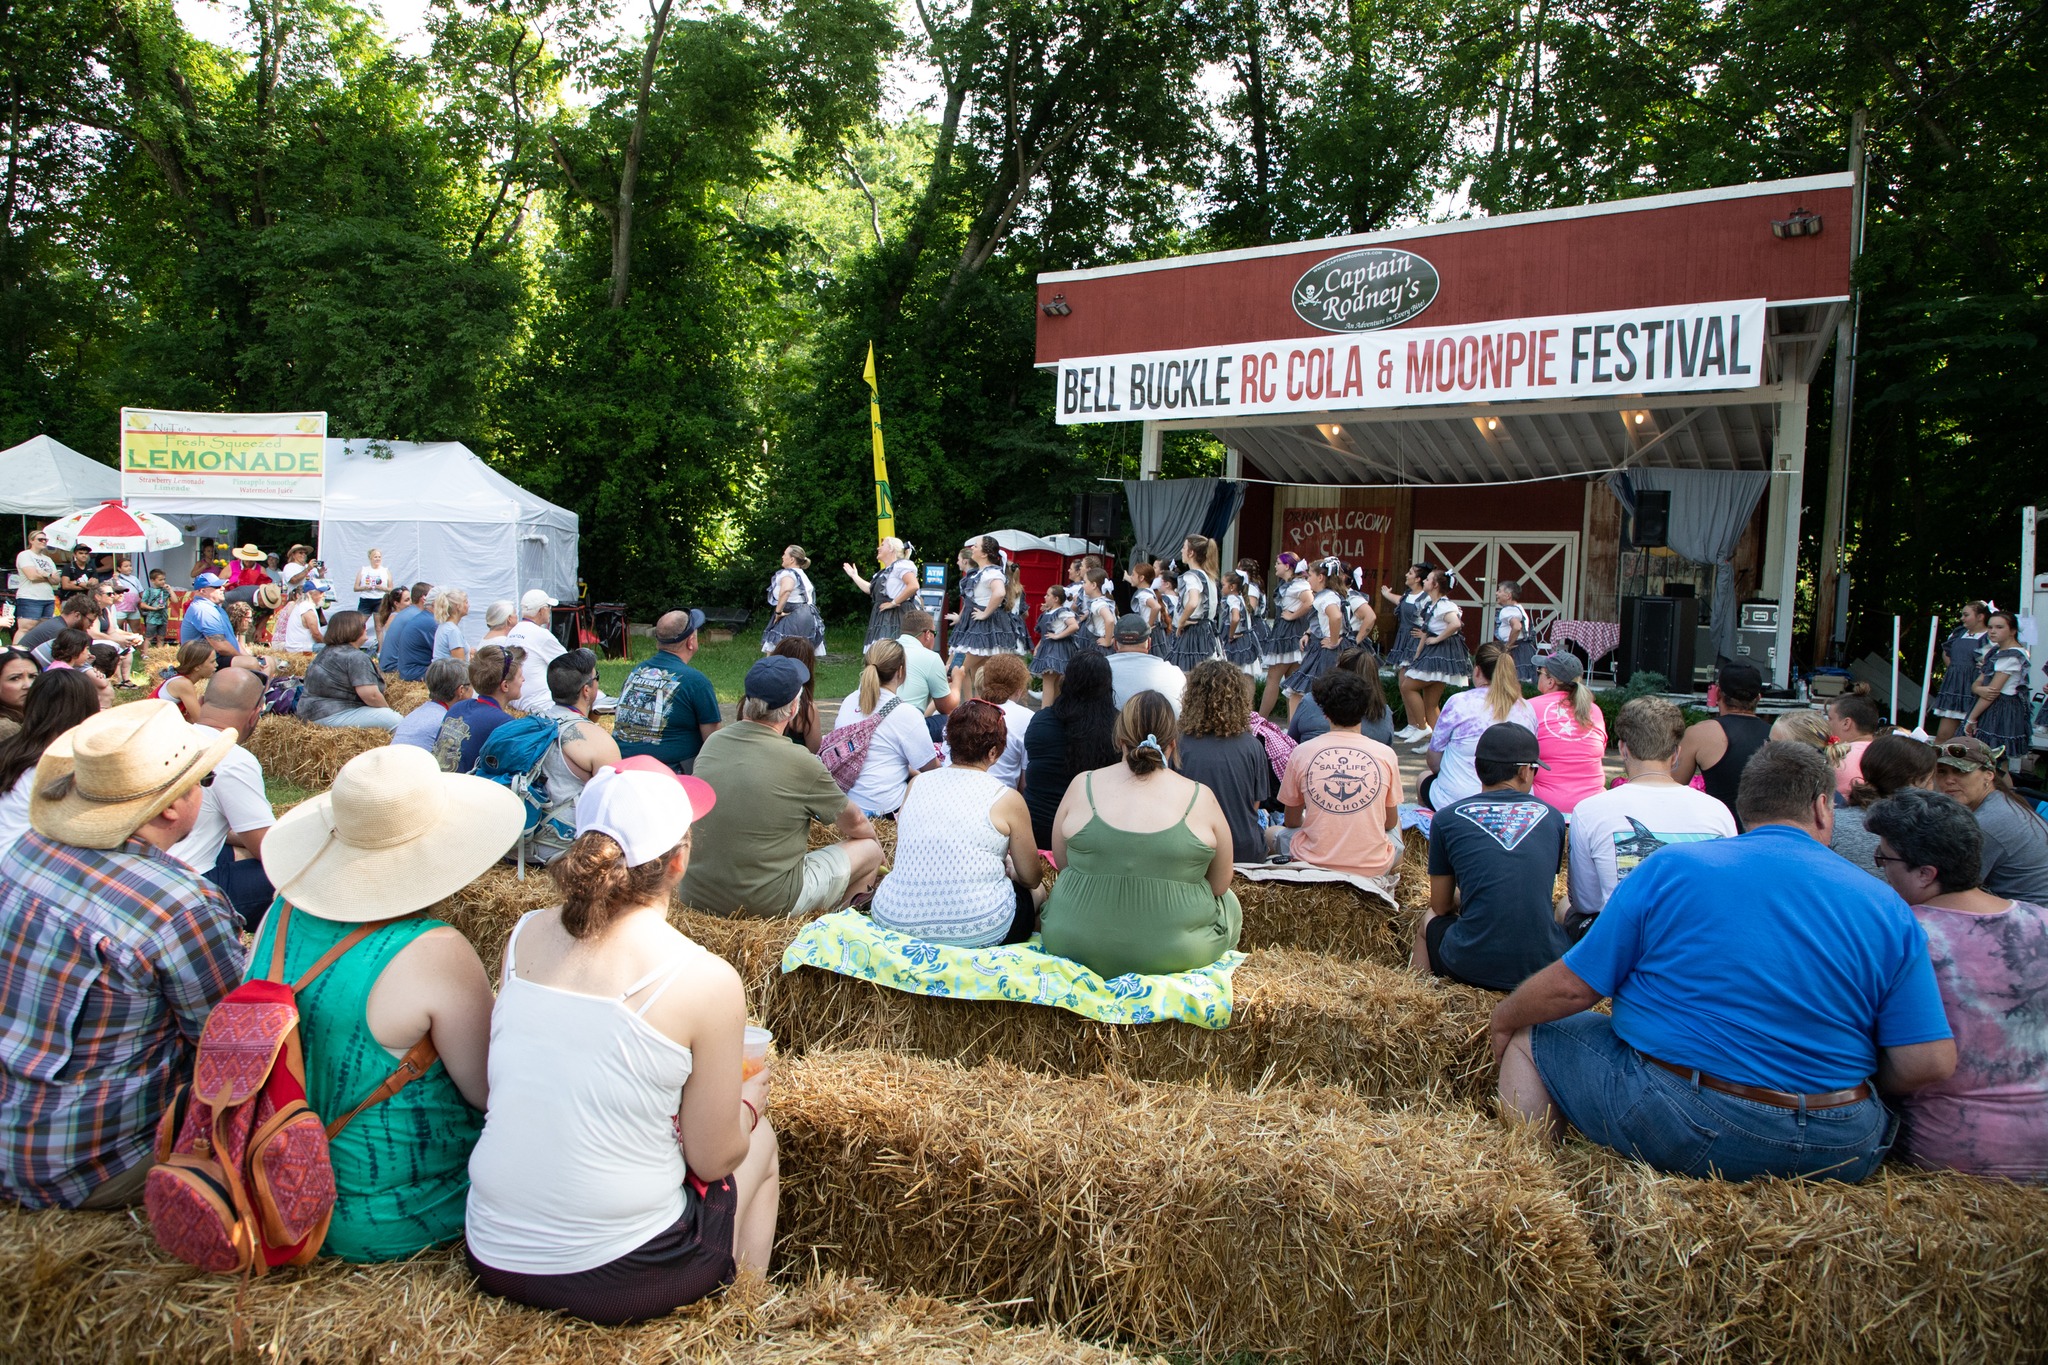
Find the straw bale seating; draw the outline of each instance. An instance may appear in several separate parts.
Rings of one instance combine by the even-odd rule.
[[[1580,1141],[1559,1156],[1601,1258],[1619,1287],[1615,1345],[1623,1359],[1651,1362],[1776,1359],[1823,1365],[1869,1362],[2039,1362],[2048,1339],[2048,1189],[1888,1166],[1860,1185],[1763,1179],[1743,1184],[1671,1178]]]
[[[1107,1365],[1134,1358],[1045,1328],[1003,1326],[968,1308],[831,1274],[803,1277],[801,1268],[770,1281],[748,1276],[721,1296],[636,1328],[600,1328],[513,1305],[478,1292],[457,1248],[436,1249],[401,1263],[356,1268],[331,1259],[252,1281],[239,1307],[240,1279],[202,1274],[158,1252],[139,1216],[25,1211],[0,1208],[0,1310],[5,1358],[56,1365],[149,1359],[188,1362],[266,1361],[338,1365],[373,1360],[446,1365],[575,1362],[584,1365],[713,1359],[736,1363],[801,1361],[832,1365],[874,1361]]]
[[[1537,1140],[1469,1109],[1379,1110],[1336,1092],[1281,1088],[1256,1095],[1112,1078],[1042,1077],[994,1061],[974,1069],[880,1052],[813,1053],[780,1066],[774,1108],[782,1142],[784,1252],[922,1292],[1021,1301],[1019,1315],[1148,1347],[1217,1355],[1277,1352],[1327,1359],[1582,1361],[1603,1355],[1613,1288],[1551,1158]]]
[[[292,717],[271,715],[261,718],[246,746],[262,765],[266,776],[316,791],[329,789],[342,766],[361,752],[390,743],[390,731],[364,727],[339,728],[314,725]]]

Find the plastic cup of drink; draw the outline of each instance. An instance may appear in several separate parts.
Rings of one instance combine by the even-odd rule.
[[[742,1073],[743,1080],[751,1078],[766,1068],[769,1049],[773,1039],[772,1032],[760,1026],[748,1025],[744,1030]]]

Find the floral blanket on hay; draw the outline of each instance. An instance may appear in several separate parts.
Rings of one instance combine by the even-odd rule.
[[[781,957],[781,970],[786,973],[807,966],[854,977],[910,994],[1032,1004],[1059,1008],[1097,1021],[1116,1024],[1143,1024],[1174,1020],[1210,1030],[1228,1027],[1233,1009],[1232,974],[1245,955],[1235,950],[1207,968],[1171,975],[1125,975],[1105,980],[1076,962],[1042,952],[1036,935],[1025,944],[970,949],[936,945],[883,928],[859,911],[847,910],[821,917],[805,927]]]

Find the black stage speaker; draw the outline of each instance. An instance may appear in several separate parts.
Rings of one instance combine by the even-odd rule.
[[[1628,597],[1621,600],[1621,631],[1616,670],[1617,683],[1625,686],[1639,670],[1663,675],[1674,691],[1691,691],[1693,682],[1698,610],[1696,597]]]
[[[1117,512],[1118,495],[1114,493],[1078,493],[1074,496],[1071,532],[1075,537],[1106,544],[1115,536],[1118,518]]]
[[[1639,490],[1636,495],[1636,503],[1629,540],[1636,548],[1650,548],[1665,547],[1668,542],[1668,528],[1671,494],[1666,490]]]

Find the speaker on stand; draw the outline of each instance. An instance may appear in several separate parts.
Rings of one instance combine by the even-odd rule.
[[[1689,691],[1693,688],[1698,609],[1697,599],[1689,596],[1637,596],[1621,600],[1621,633],[1616,666],[1616,683],[1626,686],[1637,671],[1661,674],[1674,691]]]
[[[1635,548],[1662,548],[1667,546],[1671,495],[1668,490],[1639,490],[1636,494],[1636,504],[1628,539]]]
[[[1118,495],[1114,493],[1077,493],[1074,497],[1071,530],[1073,536],[1107,546],[1116,534],[1118,519]]]

